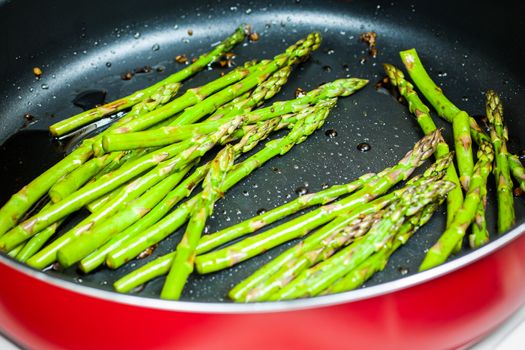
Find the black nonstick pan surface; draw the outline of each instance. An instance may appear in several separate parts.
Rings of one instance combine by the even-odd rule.
[[[382,63],[387,62],[400,66],[398,51],[413,47],[417,49],[430,74],[458,106],[476,116],[484,115],[484,91],[493,89],[501,93],[510,132],[510,151],[520,152],[523,148],[525,98],[524,71],[525,51],[520,43],[525,27],[520,5],[448,1],[254,1],[246,2],[224,1],[209,3],[202,1],[93,1],[85,2],[53,1],[39,2],[20,0],[0,2],[0,182],[0,203],[58,160],[74,145],[69,142],[53,142],[47,132],[47,126],[82,110],[72,102],[86,91],[97,90],[110,101],[151,84],[182,68],[173,58],[181,53],[193,57],[206,51],[242,23],[249,23],[260,36],[260,40],[235,47],[237,65],[252,58],[270,58],[311,31],[322,32],[323,43],[309,60],[296,68],[284,90],[273,100],[292,99],[297,88],[308,90],[324,82],[350,76],[370,79],[369,85],[354,96],[340,99],[323,128],[283,157],[272,160],[233,188],[217,203],[213,217],[209,221],[209,231],[213,232],[253,216],[261,209],[270,209],[294,198],[303,190],[318,191],[325,185],[345,183],[367,172],[376,172],[395,163],[423,135],[406,108],[384,89],[374,87],[384,76]],[[228,290],[255,270],[295,242],[290,242],[233,268],[205,276],[191,276],[183,295],[182,300],[225,301]],[[445,228],[443,208],[407,244],[396,252],[384,271],[375,275],[366,285],[375,285],[414,274],[425,253]],[[110,290],[114,280],[175,247],[181,235],[181,229],[160,244],[149,258],[134,261],[115,271],[104,268],[86,276],[73,269],[64,270],[50,268],[46,273],[79,284]],[[194,87],[217,77],[225,70],[215,68],[201,73],[184,83],[184,88]],[[359,40],[360,34],[369,31],[378,32],[377,58],[369,57],[367,45]],[[160,277],[135,294],[147,297],[157,297],[164,282]],[[487,213],[490,231],[495,233],[494,187],[492,183]],[[515,198],[518,223],[525,217],[523,198]],[[450,142],[450,127],[435,116]],[[32,71],[32,67],[40,67],[44,74],[37,80]],[[357,146],[368,142],[370,150],[362,153]],[[120,77],[128,72],[136,72],[129,81]],[[470,249],[464,249],[457,256],[467,255]],[[73,226],[78,217],[67,224]]]

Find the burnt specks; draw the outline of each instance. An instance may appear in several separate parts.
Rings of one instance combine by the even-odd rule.
[[[368,53],[370,57],[374,58],[377,57],[378,52],[376,47],[377,41],[377,33],[372,31],[367,32],[363,33],[360,36],[360,40],[368,45],[369,49]]]
[[[130,80],[132,79],[134,75],[133,73],[128,71],[128,72],[125,73],[121,75],[121,79],[124,80]]]
[[[40,77],[43,73],[43,72],[40,67],[34,67],[32,70],[34,75],[36,76],[34,77],[40,78]]]
[[[137,256],[137,259],[143,259],[150,256],[154,251],[157,248],[158,244],[155,244],[147,248],[143,251]]]
[[[186,55],[184,54],[180,55],[178,55],[175,57],[175,61],[178,63],[182,64],[186,64],[188,61],[188,59]]]

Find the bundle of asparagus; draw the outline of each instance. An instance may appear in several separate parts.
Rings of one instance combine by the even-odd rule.
[[[147,251],[187,223],[182,239],[171,253],[159,257],[115,282],[113,287],[120,292],[128,292],[156,277],[167,275],[160,297],[179,300],[190,273],[206,274],[233,266],[293,239],[302,240],[230,290],[230,299],[241,302],[283,300],[346,291],[359,287],[376,272],[384,268],[392,254],[429,220],[442,202],[447,201],[447,228],[436,244],[430,248],[420,267],[422,271],[442,263],[461,247],[468,228],[473,227],[468,241],[473,248],[484,244],[490,239],[485,217],[488,177],[492,170],[497,181],[498,231],[503,233],[515,223],[512,176],[525,191],[525,171],[519,159],[507,151],[508,132],[504,124],[502,104],[496,92],[487,92],[486,111],[491,130],[487,136],[474,119],[451,103],[429,77],[414,50],[401,52],[401,57],[415,84],[441,117],[452,123],[455,153],[451,151],[430,116],[430,111],[400,70],[388,63],[384,66],[390,81],[405,99],[425,135],[397,164],[378,173],[366,174],[351,182],[300,197],[286,204],[213,234],[203,235],[204,228],[217,200],[230,188],[273,157],[283,155],[321,127],[338,98],[352,94],[366,85],[366,80],[354,78],[334,80],[292,100],[276,102],[266,107],[259,107],[281,90],[295,66],[305,60],[320,44],[320,34],[312,33],[270,60],[251,61],[202,86],[188,89],[181,96],[176,97],[183,81],[219,58],[243,40],[249,28],[243,24],[228,38],[187,67],[152,86],[52,125],[49,129],[54,136],[61,136],[87,124],[120,111],[128,112],[98,135],[84,140],[74,151],[14,195],[0,210],[0,250],[40,270],[56,262],[66,268],[76,264],[83,272],[88,273],[103,265],[114,270]],[[57,235],[61,224],[83,207],[91,213],[69,231]],[[289,128],[286,135],[268,142],[259,151],[236,163],[241,155],[250,151],[273,132]],[[316,209],[260,233],[256,232],[299,211],[318,205]],[[412,173],[434,154],[436,160],[422,175],[411,178]],[[212,161],[201,163],[201,158],[217,147],[221,148]],[[202,191],[179,205],[202,182]],[[407,181],[402,188],[388,192],[401,181]],[[251,233],[257,233],[233,244],[229,243]],[[473,139],[477,145],[477,160],[473,155]]]
[[[366,80],[354,78],[343,79],[324,84],[300,97],[275,103],[265,108],[257,108],[277,93],[285,83],[293,67],[305,60],[320,45],[320,34],[312,33],[270,60],[252,61],[205,85],[189,89],[179,97],[175,97],[182,81],[217,59],[245,37],[247,26],[241,26],[231,36],[192,64],[161,82],[121,99],[79,114],[50,127],[52,135],[62,135],[95,120],[122,110],[129,110],[125,116],[94,137],[84,140],[76,150],[14,195],[0,210],[0,249],[36,268],[42,269],[57,261],[65,268],[78,263],[83,271],[88,272],[105,263],[110,269],[118,267],[168,236],[187,221],[186,233],[176,249],[176,255],[162,297],[178,299],[191,272],[199,238],[216,201],[231,187],[273,157],[285,154],[295,145],[300,143],[321,126],[339,97],[350,95],[366,85]],[[74,227],[47,244],[68,216],[85,207],[92,212]],[[261,150],[239,163],[233,163],[241,154],[248,152],[271,133],[282,129],[290,129],[287,135],[269,142]],[[200,164],[200,159],[218,145],[224,147],[211,162]],[[186,198],[202,180],[203,191],[177,207],[177,203]],[[47,193],[50,199],[43,207],[24,217]]]

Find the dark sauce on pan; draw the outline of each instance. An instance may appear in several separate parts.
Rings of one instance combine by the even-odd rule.
[[[2,206],[8,200],[11,195],[15,193],[32,180],[36,174],[41,174],[51,166],[63,157],[63,152],[56,144],[52,142],[49,134],[47,130],[21,130],[7,139],[0,147],[0,174],[2,185],[2,191],[0,191],[0,202]]]
[[[76,106],[80,107],[85,111],[97,106],[104,104],[106,97],[106,91],[102,90],[88,90],[81,92],[73,99],[72,103]]]

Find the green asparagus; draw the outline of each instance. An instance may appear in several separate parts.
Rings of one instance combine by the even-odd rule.
[[[433,154],[440,137],[437,131],[420,140],[408,154],[394,167],[390,169],[387,173],[368,183],[360,190],[349,196],[337,202],[319,208],[307,214],[255,236],[247,238],[226,248],[198,256],[195,260],[197,271],[202,274],[217,271],[232,266],[288,241],[305,235],[313,229],[329,221],[340,213],[348,211],[379,196],[399,182],[407,179],[422,162]]]

